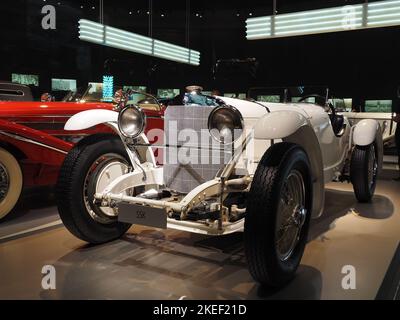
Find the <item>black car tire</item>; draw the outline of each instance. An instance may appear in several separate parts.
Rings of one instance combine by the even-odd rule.
[[[107,217],[101,213],[100,208],[93,204],[94,197],[94,190],[93,186],[96,182],[99,167],[93,170],[87,183],[87,175],[98,159],[102,159],[103,156],[110,155],[113,161],[121,161],[121,163],[129,163],[126,151],[119,137],[107,134],[97,134],[81,140],[69,153],[65,159],[60,171],[56,191],[57,204],[60,216],[67,229],[75,236],[84,241],[94,244],[102,244],[120,238],[131,226],[130,224],[119,222],[116,217]],[[93,218],[94,216],[104,219],[100,221]],[[99,164],[107,164],[105,160]]]
[[[370,202],[374,194],[376,188],[377,178],[377,166],[378,168],[376,149],[374,144],[366,146],[355,146],[352,154],[350,168],[350,172],[351,180],[353,187],[355,195],[358,201],[362,203]]]
[[[269,148],[261,160],[256,171],[248,198],[244,232],[245,240],[245,251],[250,273],[254,279],[262,285],[273,287],[280,287],[284,285],[294,277],[301,260],[307,240],[312,207],[312,183],[310,165],[308,158],[303,148],[295,144],[285,142],[276,144]],[[277,234],[278,214],[284,210],[279,211],[281,200],[284,196],[284,187],[287,180],[295,171],[299,179],[302,178],[304,186],[302,196],[305,211],[302,217],[302,226],[297,230],[296,239],[292,244],[293,248],[291,254],[285,261],[279,256],[277,242]]]

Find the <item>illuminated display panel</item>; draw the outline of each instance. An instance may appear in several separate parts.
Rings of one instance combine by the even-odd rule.
[[[161,98],[173,98],[180,94],[180,90],[178,89],[158,89],[157,94],[158,97]]]
[[[76,92],[77,88],[77,81],[73,79],[57,79],[53,78],[55,79],[51,79],[52,87],[52,91],[72,91]]]
[[[18,83],[24,85],[28,85],[39,86],[39,77],[38,75],[20,74],[12,73],[11,79],[13,83]]]
[[[388,113],[392,112],[392,100],[366,100],[365,103],[365,112],[382,113]]]

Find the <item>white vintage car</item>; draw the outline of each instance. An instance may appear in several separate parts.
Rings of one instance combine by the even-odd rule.
[[[114,129],[117,135],[111,136],[98,135],[85,138],[68,154],[61,170],[57,190],[58,206],[61,218],[69,231],[82,240],[95,244],[104,243],[121,237],[133,224],[161,228],[168,228],[210,235],[223,235],[244,230],[245,248],[250,274],[261,284],[271,286],[282,286],[294,276],[303,254],[311,219],[320,217],[324,208],[325,184],[332,181],[352,181],[357,199],[362,202],[369,202],[373,196],[382,161],[382,135],[379,123],[369,118],[352,127],[346,118],[337,114],[329,102],[322,106],[303,102],[286,104],[253,102],[221,97],[205,97],[195,90],[186,96],[183,105],[169,106],[165,114],[165,131],[157,147],[163,149],[164,166],[158,166],[149,141],[155,134],[144,135],[146,120],[140,108],[133,104],[124,105],[128,98],[122,99],[118,111],[90,110],[73,116],[66,124],[65,130],[81,130],[103,123]]]
[[[378,121],[382,129],[382,134],[384,146],[391,147],[395,145],[395,134],[397,126],[396,122],[393,121],[393,114],[387,112],[383,113],[363,112],[344,112],[343,115],[347,117],[354,125],[361,121],[365,119],[374,119]]]

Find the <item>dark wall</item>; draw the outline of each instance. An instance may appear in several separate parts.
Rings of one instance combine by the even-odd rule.
[[[200,84],[209,89],[216,87],[226,91],[246,91],[253,86],[328,85],[347,97],[366,96],[380,98],[390,98],[399,83],[400,28],[396,27],[344,32],[269,40],[247,41],[245,37],[245,19],[250,16],[268,15],[272,13],[272,1],[249,0],[245,1],[191,1],[190,47],[202,52],[201,67],[189,66],[83,42],[78,39],[78,18],[99,19],[99,1],[16,0],[11,2],[7,0],[1,3],[0,36],[1,43],[0,52],[0,79],[10,80],[11,73],[40,74],[40,91],[50,90],[50,78],[74,78],[82,85],[90,81],[100,81],[104,73],[114,74],[117,84],[147,85],[152,88],[173,87],[181,88],[189,84]],[[154,5],[153,28],[153,37],[181,45],[186,45],[185,16],[186,0],[169,1],[153,0]],[[148,0],[122,1],[105,0],[105,24],[148,35]],[[243,58],[254,57],[260,62],[257,76],[253,77],[246,73],[233,73],[230,77],[214,76],[213,67],[217,59]],[[300,1],[278,0],[279,13],[357,3],[363,1]],[[53,4],[57,9],[57,29],[48,31],[41,28],[41,7],[46,4]]]

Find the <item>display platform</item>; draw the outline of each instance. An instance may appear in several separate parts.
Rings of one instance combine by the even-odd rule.
[[[0,288],[0,299],[223,299],[399,299],[399,267],[398,232],[400,225],[400,201],[398,194],[400,183],[382,179],[378,184],[377,195],[371,204],[358,204],[355,199],[350,184],[331,183],[327,192],[324,216],[313,222],[310,232],[310,240],[295,279],[281,290],[273,290],[261,287],[253,281],[248,271],[244,255],[242,234],[235,234],[218,239],[211,237],[170,230],[166,231],[135,227],[131,228],[124,238],[102,246],[90,246],[72,236],[60,223],[54,203],[51,198],[40,204],[31,198],[24,204],[25,210],[15,214],[0,226]],[[50,264],[56,269],[56,290],[42,290],[42,267]],[[353,266],[356,273],[356,288],[346,290],[342,288],[344,266]]]

